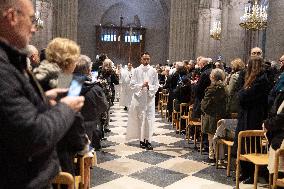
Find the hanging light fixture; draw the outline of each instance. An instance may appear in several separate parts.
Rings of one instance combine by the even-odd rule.
[[[210,37],[216,40],[220,40],[221,38],[221,22],[219,21],[215,22],[214,22],[213,26],[210,30]]]
[[[40,12],[37,10],[36,10],[35,15],[35,19],[36,21],[35,25],[37,29],[38,30],[43,29],[44,23],[40,16]]]
[[[240,26],[245,29],[250,30],[256,31],[257,30],[261,30],[267,27],[267,6],[259,5],[257,0],[254,0],[254,4],[252,5],[245,6],[245,11],[244,15],[240,18],[241,21]]]

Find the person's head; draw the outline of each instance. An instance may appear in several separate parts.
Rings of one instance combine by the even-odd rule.
[[[199,65],[200,60],[203,58],[206,58],[202,56],[199,56],[198,58],[197,56],[196,63],[197,64]]]
[[[246,71],[245,82],[244,87],[245,89],[249,88],[258,75],[265,70],[264,61],[261,57],[251,57],[248,62],[247,68]]]
[[[35,25],[36,19],[35,21],[34,9],[31,0],[0,0],[0,40],[3,40],[10,44],[10,45],[19,49],[24,49],[28,45],[33,33],[36,31]]]
[[[235,72],[239,71],[245,68],[245,63],[239,58],[234,59],[233,62],[232,60],[230,64],[231,64],[232,71]]]
[[[209,59],[207,58],[201,58],[198,63],[198,67],[201,68],[202,68],[209,63]]]
[[[113,63],[111,59],[106,58],[103,62],[102,68],[105,72],[109,72],[113,69],[112,68]]]
[[[176,71],[179,72],[184,71],[184,63],[182,62],[176,62],[175,66],[176,64]]]
[[[219,81],[224,82],[225,78],[225,73],[222,69],[218,68],[216,68],[212,70],[210,74],[210,77],[211,83],[215,83]]]
[[[258,57],[262,58],[263,54],[262,49],[258,47],[255,47],[251,49],[251,55],[250,53],[251,57]]]
[[[73,73],[74,70],[76,66],[76,62],[77,62],[80,55],[80,47],[73,41],[69,39],[63,38],[54,38],[48,45],[45,52],[46,52],[46,57],[47,61],[54,63],[56,63],[61,69],[64,73]]]
[[[92,64],[93,64],[91,60],[88,56],[84,55],[80,55],[79,59],[77,60],[76,65],[74,72],[75,73],[81,74],[84,75],[90,75],[91,73],[92,68]]]
[[[131,70],[132,68],[132,63],[128,63],[127,66],[128,70]]]
[[[280,66],[281,64],[281,70],[284,66],[284,53],[279,60]]]
[[[27,45],[26,49],[27,55],[27,56],[29,59],[32,65],[35,66],[39,64],[40,62],[39,52],[38,51],[36,47],[32,45]]]
[[[147,52],[145,52],[141,54],[141,64],[144,64],[142,65],[147,66],[150,62],[150,54]]]

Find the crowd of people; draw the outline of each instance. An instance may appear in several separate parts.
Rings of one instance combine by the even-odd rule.
[[[65,171],[75,175],[77,170],[72,161],[75,156],[102,149],[101,141],[106,139],[105,133],[110,131],[109,127],[111,108],[117,98],[120,104],[129,114],[128,118],[126,140],[136,139],[140,140],[140,147],[147,150],[153,150],[152,141],[152,136],[154,132],[155,110],[159,91],[165,89],[170,93],[167,106],[170,121],[173,110],[179,111],[179,104],[186,103],[193,105],[192,117],[202,120],[202,132],[205,146],[204,150],[209,152],[208,159],[213,161],[215,157],[214,137],[216,133],[218,119],[228,119],[233,112],[238,114],[237,120],[231,130],[235,133],[233,151],[236,155],[238,132],[245,130],[265,130],[270,146],[269,172],[273,173],[273,159],[275,152],[278,148],[284,148],[284,134],[283,125],[284,105],[283,84],[284,54],[280,59],[278,64],[264,61],[261,49],[257,47],[252,49],[250,59],[245,63],[239,58],[234,59],[228,67],[219,59],[214,63],[211,58],[199,57],[195,60],[176,62],[172,65],[150,65],[150,53],[144,52],[141,56],[141,65],[134,69],[130,62],[123,68],[120,64],[116,66],[106,54],[99,55],[94,64],[87,55],[82,55],[78,44],[70,39],[62,38],[56,38],[50,41],[46,48],[39,52],[36,47],[29,45],[30,39],[36,30],[33,6],[31,0],[0,0],[0,134],[0,188],[25,188],[29,189],[52,188],[51,180],[61,171]],[[74,78],[79,78],[82,82],[82,88],[79,96],[68,95],[68,87]],[[248,163],[243,162],[241,179],[248,183],[253,181],[253,167]],[[185,134],[186,122],[181,122],[181,129],[176,134]],[[279,169],[284,173],[284,166],[282,161]],[[177,106],[172,107],[174,98]]]

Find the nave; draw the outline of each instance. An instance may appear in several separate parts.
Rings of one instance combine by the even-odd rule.
[[[139,147],[139,141],[132,141],[125,144],[125,136],[128,116],[126,111],[116,103],[111,109],[111,120],[110,125],[111,133],[107,135],[107,139],[102,142],[103,147],[101,151],[96,152],[98,165],[90,171],[92,175],[91,182],[92,189],[147,189],[175,189],[182,188],[203,189],[208,187],[222,189],[229,189],[236,185],[232,177],[226,177],[226,168],[221,168],[217,169],[213,164],[205,163],[209,155],[205,153],[202,155],[195,150],[192,142],[188,143],[183,136],[176,134],[174,129],[171,128],[171,124],[162,119],[159,113],[156,112],[155,129],[152,143],[154,148],[154,151],[147,151]],[[263,181],[258,183],[259,188],[267,188],[267,184]],[[245,185],[241,184],[239,188],[246,189],[253,188],[253,185]],[[235,172],[231,171],[231,175],[235,176]]]

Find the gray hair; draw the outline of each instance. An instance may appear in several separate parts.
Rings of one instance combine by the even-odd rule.
[[[222,81],[222,83],[225,79],[225,73],[222,69],[218,68],[216,68],[212,70],[210,76],[211,82],[215,82]]]
[[[38,54],[38,51],[36,47],[32,45],[27,45],[26,50],[27,56],[30,57],[35,54]]]
[[[89,74],[90,70],[90,67],[91,69],[93,63],[92,62],[90,58],[88,56],[84,55],[80,55],[80,56],[77,62],[76,63],[76,67],[74,71],[74,73],[85,74]]]

